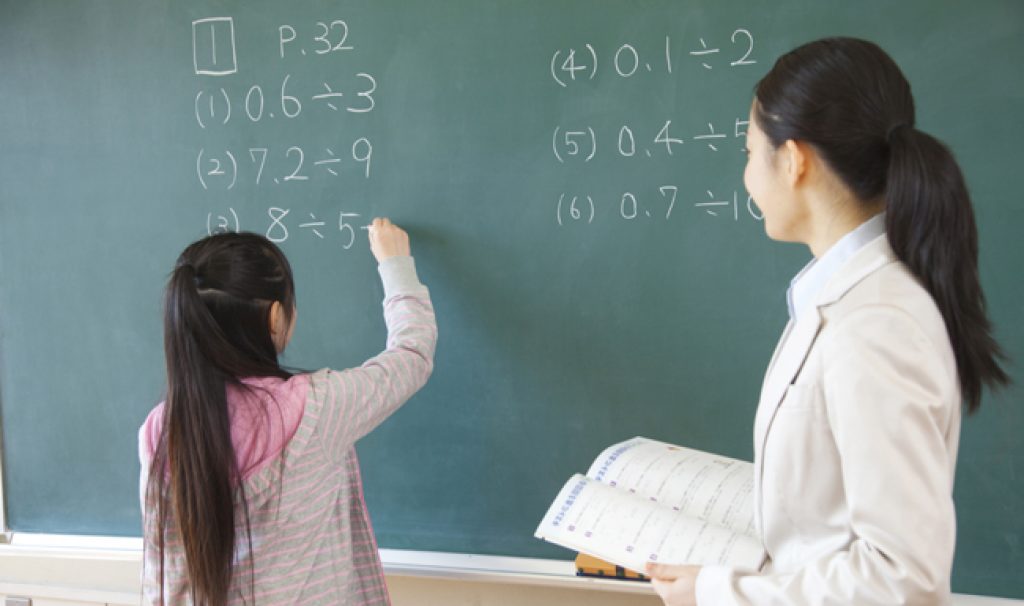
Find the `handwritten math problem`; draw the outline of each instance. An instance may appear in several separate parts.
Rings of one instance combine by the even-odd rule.
[[[555,50],[550,59],[550,75],[559,86],[566,88],[577,81],[592,80],[598,75],[600,65],[605,65],[621,78],[631,78],[639,73],[663,72],[669,75],[673,74],[673,65],[675,53],[671,36],[665,36],[663,48],[650,48],[646,55],[634,44],[626,43],[616,48],[609,59],[599,59],[600,54],[593,44],[585,43],[580,47],[570,47]],[[732,67],[754,65],[757,61],[751,57],[754,49],[754,38],[748,29],[738,28],[731,35],[729,48],[724,49],[709,44],[702,36],[684,52],[707,70],[713,70],[715,65]]]
[[[679,115],[652,120],[653,114],[645,108],[629,107],[629,113],[644,118],[638,121],[625,114],[619,125],[598,115],[589,120],[573,120],[570,114],[552,127],[548,145],[552,159],[582,181],[575,191],[561,191],[554,194],[553,216],[559,228],[573,224],[590,224],[603,219],[631,222],[671,221],[690,209],[699,215],[737,220],[746,217],[759,222],[764,217],[742,187],[731,186],[723,193],[719,184],[693,182],[689,168],[695,159],[717,158],[737,166],[736,175],[741,174],[741,162],[749,122],[746,116],[735,116],[725,120],[709,120],[691,107],[679,108]],[[684,40],[666,35],[655,42],[599,45],[588,42],[553,50],[549,60],[549,75],[565,99],[578,106],[589,107],[597,96],[614,96],[635,80],[652,96],[684,79],[687,86],[706,88],[701,76],[715,70],[742,70],[758,63],[754,35],[748,28],[738,27],[722,42],[706,36]],[[623,165],[622,177],[653,163],[677,176],[618,191],[588,191],[585,168],[592,164],[606,167],[608,162]],[[684,77],[682,68],[688,61],[690,69]]]
[[[641,139],[638,148],[638,137],[629,125],[623,125],[609,143],[610,151],[624,158],[635,157],[642,146],[642,154],[649,158],[661,153],[672,156],[676,145],[683,145],[687,140],[673,136],[673,120],[666,120],[658,132],[646,139]],[[597,156],[598,138],[594,128],[588,125],[571,130],[556,126],[553,132],[551,146],[555,158],[561,163],[572,161],[590,162]],[[743,150],[748,121],[737,118],[732,126],[731,132],[717,132],[713,123],[706,123],[706,132],[692,136],[689,140],[696,142],[713,152],[718,152],[724,141],[735,138],[741,142],[735,148]]]
[[[219,153],[209,152],[204,148],[199,149],[196,160],[196,171],[199,182],[204,190],[220,187],[226,190],[232,190],[238,182],[240,169],[247,172],[255,185],[262,185],[268,157],[272,158],[272,168],[276,164],[278,176],[270,176],[267,180],[279,185],[292,181],[307,181],[313,176],[339,176],[343,165],[356,166],[357,174],[370,179],[373,147],[367,137],[360,137],[351,144],[351,156],[341,157],[331,148],[326,147],[316,150],[316,155],[309,159],[301,147],[292,146],[283,151],[262,147],[248,148],[244,154],[236,154],[229,150],[223,150]],[[240,168],[239,157],[243,160]]]
[[[380,112],[381,84],[375,70],[360,57],[366,39],[355,22],[338,18],[261,25],[256,38],[263,46],[262,62],[238,54],[235,19],[218,16],[192,21],[193,69],[199,83],[190,100],[201,142],[194,151],[194,182],[215,201],[205,214],[207,233],[241,229],[241,213],[248,227],[279,243],[298,237],[337,242],[345,251],[354,245],[360,224],[370,212],[363,202],[346,202],[347,207],[324,211],[323,206],[304,201],[310,183],[348,185],[371,182],[375,174],[375,139],[367,118]],[[702,183],[703,171],[690,169],[696,159],[734,164],[739,176],[748,121],[745,115],[721,114],[720,108],[675,104],[653,108],[623,104],[621,120],[607,112],[563,112],[558,122],[550,126],[549,157],[575,179],[549,195],[556,226],[587,225],[606,220],[628,223],[677,222],[705,216],[730,221],[763,220],[760,212],[738,183]],[[759,63],[755,33],[745,27],[733,27],[716,35],[668,35],[606,43],[584,41],[549,50],[547,69],[558,99],[589,108],[597,98],[613,109],[616,95],[639,90],[649,99],[680,86],[710,90],[707,79],[718,73],[742,72]],[[588,186],[587,170],[592,164],[607,172],[609,164],[622,166],[622,188]],[[269,124],[287,124],[287,141],[267,134]],[[250,194],[244,202],[223,198],[237,191]],[[246,77],[247,65],[260,63],[256,77]],[[291,132],[317,134],[320,140],[304,140]]]
[[[274,242],[285,242],[297,232],[319,240],[335,239],[343,250],[352,249],[363,213],[341,208],[327,215],[302,207],[295,189],[313,180],[371,180],[375,145],[371,136],[363,131],[359,118],[377,110],[378,80],[371,72],[357,69],[349,76],[337,75],[338,62],[358,62],[359,42],[347,20],[339,19],[283,24],[263,30],[259,39],[272,46],[282,66],[298,63],[307,69],[312,66],[315,78],[305,71],[301,77],[282,70],[279,76],[257,82],[243,80],[245,57],[239,57],[235,21],[233,17],[211,17],[192,21],[193,69],[201,83],[192,101],[196,125],[210,144],[200,145],[195,154],[195,176],[201,190],[221,196],[243,185],[268,189],[271,199],[256,228]],[[313,123],[325,127],[320,131],[340,133],[325,142],[308,143],[300,141],[258,141],[261,134],[244,137],[250,143],[242,147],[225,146],[221,137],[277,121]],[[207,234],[242,230],[240,216],[234,206],[206,213]],[[254,213],[244,212],[251,219]]]
[[[350,250],[357,240],[356,229],[366,230],[369,226],[359,224],[362,214],[340,211],[328,217],[321,218],[311,212],[290,217],[292,208],[269,207],[263,220],[269,219],[269,226],[264,233],[268,239],[276,243],[286,242],[293,231],[300,230],[322,240],[337,239],[343,250]],[[243,229],[238,212],[232,207],[228,207],[226,211],[208,212],[206,218],[206,230],[209,235],[220,233],[238,232]]]
[[[648,196],[625,192],[621,196],[609,195],[607,200],[587,194],[568,195],[564,193],[559,195],[555,211],[556,222],[560,226],[576,222],[591,224],[601,209],[602,215],[628,221],[648,219],[669,220],[677,206],[679,187],[675,185],[662,185]],[[731,196],[719,197],[708,189],[705,197],[687,201],[687,205],[703,211],[706,215],[731,217],[735,221],[747,215],[756,220],[763,220],[763,215],[749,196],[742,192],[732,191]]]

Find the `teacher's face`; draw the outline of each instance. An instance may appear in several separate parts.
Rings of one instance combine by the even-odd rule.
[[[785,174],[785,168],[787,149],[783,146],[777,149],[773,148],[770,141],[758,125],[752,107],[747,133],[747,162],[744,173],[744,183],[748,192],[763,214],[767,236],[775,240],[786,241],[801,241],[799,236],[807,219],[807,215]]]

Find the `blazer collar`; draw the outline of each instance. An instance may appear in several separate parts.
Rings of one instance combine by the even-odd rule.
[[[875,271],[883,266],[898,260],[890,246],[886,234],[881,234],[866,244],[850,258],[844,266],[827,282],[818,296],[815,305],[819,308],[835,303],[857,284]]]

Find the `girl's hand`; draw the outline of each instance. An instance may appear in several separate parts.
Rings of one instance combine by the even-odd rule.
[[[372,221],[369,231],[369,241],[372,253],[379,263],[390,257],[410,255],[410,247],[407,233],[399,227],[395,225],[387,218],[376,218]]]
[[[696,606],[695,584],[701,566],[683,565],[669,565],[648,563],[646,573],[651,579],[652,585],[656,592],[662,599],[666,606]]]

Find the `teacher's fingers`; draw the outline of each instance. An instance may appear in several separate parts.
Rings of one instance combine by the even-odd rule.
[[[657,565],[648,568],[650,574],[663,576],[653,576],[651,581],[652,587],[662,600],[666,606],[696,606],[695,583],[700,567],[696,566],[687,566]]]
[[[663,601],[667,599],[671,589],[673,581],[656,578],[651,578],[651,585],[654,590],[663,600]]]
[[[646,574],[653,579],[658,579],[668,581],[674,580],[686,574],[692,566],[686,565],[677,565],[648,563],[646,567]]]

